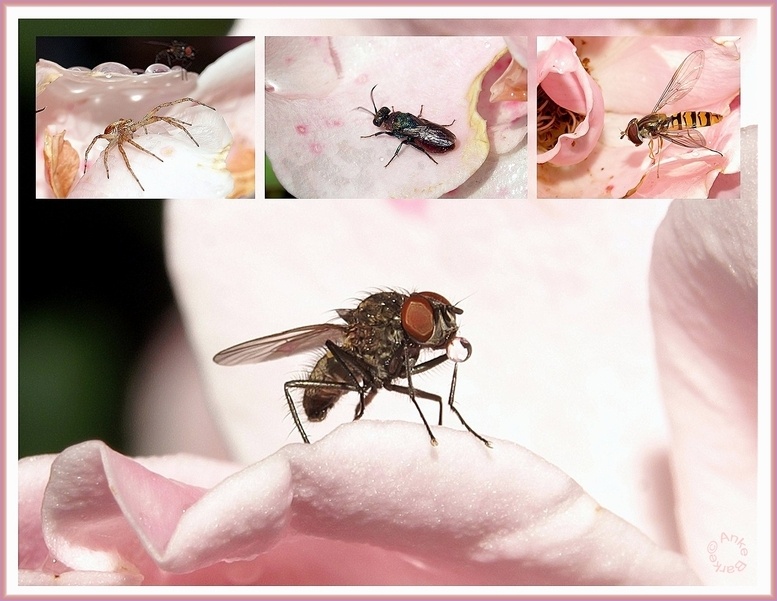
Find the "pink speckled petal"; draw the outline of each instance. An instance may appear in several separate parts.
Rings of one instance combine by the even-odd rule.
[[[484,122],[475,111],[481,79],[505,48],[504,39],[483,37],[343,37],[327,39],[293,40],[270,37],[266,43],[268,69],[265,76],[266,110],[266,150],[276,175],[290,193],[299,198],[436,197],[461,185],[483,164],[489,149]],[[366,138],[383,130],[373,125],[370,91],[375,85],[374,99],[378,109],[385,106],[397,111],[418,115],[423,104],[423,118],[448,128],[457,137],[456,148],[446,153],[433,155],[437,165],[417,149],[406,146],[386,169],[400,142],[398,138],[384,134]],[[408,59],[422,64],[424,76],[409,77]],[[297,50],[308,48],[306,57],[291,58],[290,46]],[[302,90],[297,82],[309,80],[315,84]]]

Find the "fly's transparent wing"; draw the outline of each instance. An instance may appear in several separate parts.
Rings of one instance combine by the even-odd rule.
[[[317,349],[323,346],[329,340],[339,344],[342,340],[346,330],[346,326],[337,324],[320,324],[297,328],[241,343],[221,351],[214,356],[213,361],[221,365],[232,365],[256,363],[273,360]]]
[[[695,85],[702,72],[704,64],[704,50],[697,50],[688,55],[679,66],[653,109],[652,113],[657,113],[665,106],[676,102],[688,94]]]
[[[675,144],[688,148],[704,148],[710,150],[707,146],[706,140],[701,132],[695,129],[685,129],[687,130],[661,132],[659,135],[665,139]]]

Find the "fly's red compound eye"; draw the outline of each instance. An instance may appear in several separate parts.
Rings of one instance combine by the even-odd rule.
[[[441,295],[437,293],[428,291],[423,291],[425,292],[415,293],[432,301],[442,304],[455,314],[461,314],[463,311],[459,308],[452,305],[446,298]]]
[[[404,302],[401,311],[401,322],[404,329],[409,336],[415,341],[419,343],[425,343],[431,338],[434,332],[435,321],[433,308],[429,298],[442,302],[446,302],[441,296],[434,293],[413,293]]]
[[[415,293],[419,296],[425,297],[425,298],[433,300],[445,305],[450,305],[450,302],[446,298],[441,295],[437,293],[428,291],[423,291],[425,292]]]
[[[629,123],[626,130],[624,134],[631,142],[637,146],[639,146],[644,142],[640,136],[638,123],[636,119],[632,119]]]

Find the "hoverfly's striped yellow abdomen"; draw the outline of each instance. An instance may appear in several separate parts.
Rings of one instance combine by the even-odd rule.
[[[705,111],[683,111],[667,117],[666,121],[669,130],[681,130],[694,128],[707,127],[716,124],[722,120],[723,116],[718,114]]]

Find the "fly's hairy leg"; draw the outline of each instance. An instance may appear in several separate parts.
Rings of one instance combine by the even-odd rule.
[[[430,438],[431,443],[433,446],[437,446],[438,442],[433,433],[416,399],[416,392],[412,383],[412,367],[410,363],[410,359],[407,347],[404,348],[404,361],[408,384],[408,395],[418,411],[421,418]]]
[[[285,383],[284,390],[287,401],[294,423],[301,435],[304,443],[310,444],[310,441],[303,427],[295,404],[289,389],[307,389],[326,388],[340,390],[344,392],[360,391],[359,387],[342,382],[321,381],[309,380],[293,380]]]
[[[454,363],[454,366],[448,403],[450,408],[457,416],[468,431],[484,443],[487,447],[492,448],[492,444],[486,439],[473,430],[467,423],[454,405],[454,397],[457,378],[457,373],[458,363]]]

